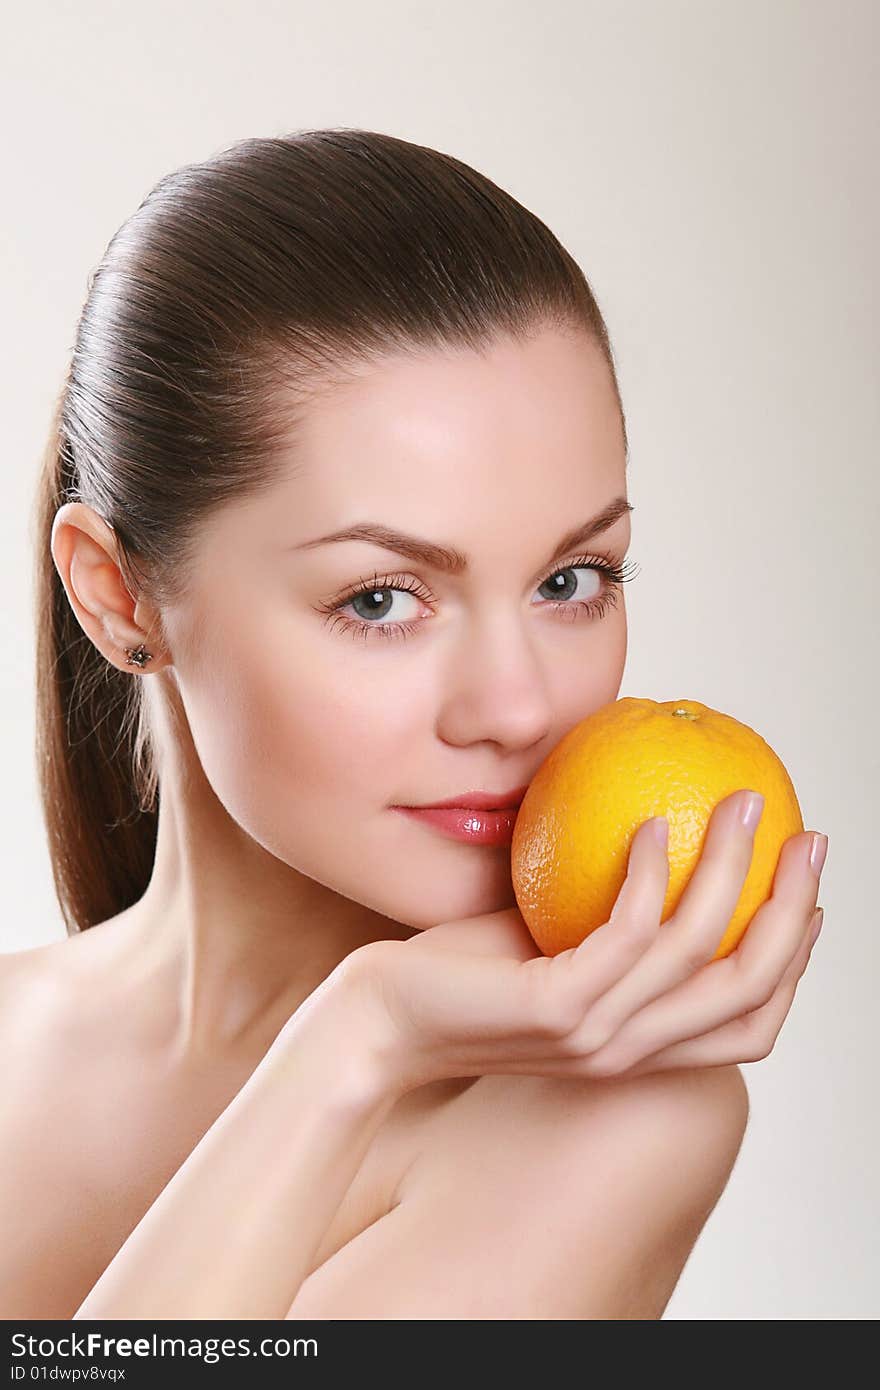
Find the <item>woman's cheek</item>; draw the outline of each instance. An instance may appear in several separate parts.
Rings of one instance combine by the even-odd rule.
[[[337,801],[337,813],[344,818],[348,799],[360,800],[365,807],[386,805],[400,791],[398,770],[420,726],[418,697],[398,672],[397,678],[378,664],[372,669],[357,649],[345,660],[312,650],[306,660],[289,653],[272,671],[261,670],[260,678],[234,697],[241,749],[248,762],[265,770],[264,786],[274,781],[308,796],[325,807]]]

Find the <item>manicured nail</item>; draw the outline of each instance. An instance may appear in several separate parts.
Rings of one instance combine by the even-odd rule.
[[[668,819],[662,816],[660,817],[655,817],[652,822],[652,827],[655,837],[663,849],[668,849]]]
[[[821,874],[827,852],[828,838],[826,834],[813,833],[809,854],[810,864],[817,876]]]
[[[818,908],[815,913],[813,926],[810,943],[811,950],[821,932],[824,916],[824,908]]]
[[[764,797],[760,793],[752,792],[740,807],[740,815],[741,823],[748,829],[753,829],[759,821],[764,805]]]

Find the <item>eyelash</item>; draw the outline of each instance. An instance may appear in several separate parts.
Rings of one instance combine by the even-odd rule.
[[[374,574],[371,580],[363,582],[329,605],[319,607],[327,615],[331,626],[337,622],[353,636],[361,636],[366,640],[371,633],[390,638],[405,637],[424,620],[383,624],[341,617],[338,611],[362,593],[371,593],[389,590],[412,592],[425,602],[431,602],[435,597],[418,582],[410,583],[411,576],[406,574],[384,575]],[[555,608],[574,610],[585,610],[589,617],[599,619],[618,602],[622,585],[632,579],[639,570],[628,570],[629,560],[621,566],[607,557],[579,556],[568,564],[552,571],[539,583],[539,587],[566,570],[584,567],[593,569],[605,575],[605,590],[600,596],[587,602],[550,602]]]

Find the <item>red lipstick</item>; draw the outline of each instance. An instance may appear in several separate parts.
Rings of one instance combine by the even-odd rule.
[[[517,811],[527,788],[527,784],[508,792],[499,793],[476,791],[466,792],[443,801],[421,806],[397,806],[393,808],[461,842],[490,846],[510,845]]]

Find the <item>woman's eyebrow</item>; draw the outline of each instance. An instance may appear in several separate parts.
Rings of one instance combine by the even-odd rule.
[[[379,523],[359,522],[332,533],[290,547],[296,550],[310,549],[325,544],[347,541],[358,541],[371,543],[400,554],[418,563],[455,575],[465,575],[469,564],[468,557],[458,549],[406,534]],[[617,497],[592,518],[570,531],[562,538],[550,558],[551,563],[610,528],[620,517],[635,508],[623,497]]]

